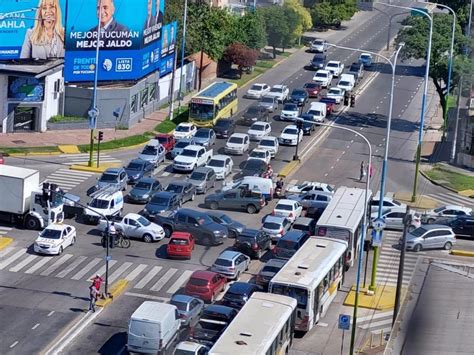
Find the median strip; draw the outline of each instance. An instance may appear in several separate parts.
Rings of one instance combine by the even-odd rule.
[[[108,291],[110,295],[106,298],[102,299],[98,299],[96,303],[96,306],[104,308],[110,304],[110,303],[124,292],[128,285],[128,280],[124,279],[120,279],[110,286]]]
[[[286,178],[299,164],[300,162],[299,160],[295,160],[288,163],[282,168],[278,174],[278,177]]]
[[[7,237],[8,236],[4,236],[0,237],[0,250],[2,250],[6,248],[8,246],[13,242],[13,238]]]
[[[460,256],[470,257],[474,257],[474,251],[458,250],[452,249],[450,252],[451,255]]]
[[[115,167],[119,167],[122,165],[118,162],[116,163],[101,163],[99,167],[98,168],[94,162],[94,166],[90,166],[89,167],[87,163],[81,164],[74,164],[70,165],[69,169],[72,170],[83,171],[88,172],[101,173],[105,171],[106,169]]]

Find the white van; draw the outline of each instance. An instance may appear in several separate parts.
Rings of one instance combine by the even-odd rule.
[[[128,326],[128,335],[127,348],[129,352],[161,354],[170,347],[178,335],[181,323],[178,312],[177,307],[173,305],[164,303],[149,301],[145,301],[135,311],[130,318]]]
[[[305,113],[313,116],[313,120],[317,122],[324,122],[325,119],[327,114],[327,108],[325,103],[319,102],[311,102],[310,106],[307,112]]]
[[[271,201],[273,198],[274,187],[272,179],[259,177],[247,176],[232,182],[224,185],[222,189],[224,191],[231,189],[242,187],[247,187],[249,190],[261,192],[266,201]]]
[[[355,78],[353,74],[342,74],[339,81],[337,85],[337,87],[342,89],[346,91],[346,92],[350,92],[354,89],[355,85]]]
[[[111,217],[120,216],[123,210],[124,204],[124,199],[122,191],[116,187],[111,186],[97,191],[91,194],[92,200],[88,204],[89,208],[85,208],[83,217],[87,223],[98,224],[100,219],[104,217],[102,216]]]

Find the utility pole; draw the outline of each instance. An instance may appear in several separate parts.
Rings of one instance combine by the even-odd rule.
[[[180,108],[182,99],[183,99],[183,93],[182,88],[183,84],[183,80],[184,58],[185,51],[186,35],[187,17],[188,5],[188,0],[185,0],[184,8],[183,23],[182,37],[181,52],[181,63],[180,80],[178,100],[178,109]],[[176,54],[174,55],[177,55],[177,51]]]
[[[299,161],[298,150],[300,139],[301,130],[303,125],[303,121],[297,121],[297,129],[298,127],[297,134],[297,139],[295,151],[295,155],[293,156],[293,160],[295,161]]]

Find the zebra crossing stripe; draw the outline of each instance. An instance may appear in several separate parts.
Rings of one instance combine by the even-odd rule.
[[[166,292],[167,293],[173,294],[179,290],[182,286],[189,278],[193,272],[194,271],[186,270],[181,274],[181,275]]]
[[[113,282],[124,272],[134,263],[131,262],[125,262],[125,263],[121,265],[118,269],[109,276],[108,282],[111,283]]]
[[[166,273],[149,289],[152,291],[159,291],[171,278],[178,270],[174,268],[170,268],[170,269],[166,271]]]
[[[32,274],[36,271],[40,269],[40,268],[51,260],[55,258],[51,256],[42,256],[42,258],[31,267],[27,270],[24,272],[27,274]]]
[[[8,270],[11,272],[17,272],[27,265],[35,259],[37,258],[37,255],[29,255],[29,256],[19,263],[13,267]]]
[[[74,280],[78,280],[80,279],[96,265],[103,259],[100,258],[95,258],[92,260],[86,265],[78,272],[73,276],[70,278]]]
[[[9,246],[4,249],[0,251],[0,258],[5,256],[11,252],[11,251],[15,249],[14,248],[13,246]]]
[[[392,323],[392,317],[389,318],[375,322],[371,322],[370,324],[364,324],[359,327],[360,328],[365,330],[368,329],[383,326],[387,325]]]
[[[65,254],[53,264],[47,268],[47,269],[40,273],[41,276],[48,276],[63,264],[69,259],[74,256],[71,254]]]
[[[364,316],[360,317],[357,317],[357,323],[361,323],[366,321],[369,320],[371,321],[377,319],[390,316],[391,318],[393,315],[393,310],[389,311],[383,312],[378,312]],[[353,319],[351,317],[351,325]]]
[[[9,257],[5,260],[0,263],[0,270],[2,270],[7,266],[19,258],[24,254],[25,254],[27,250],[26,248],[23,248],[21,249],[11,256]]]
[[[434,199],[447,205],[457,205],[461,204],[461,205],[465,204],[473,206],[474,202],[472,199],[471,199],[463,197],[463,196],[444,193],[439,193],[437,194],[433,194],[427,195],[430,197]]]
[[[130,282],[134,280],[142,271],[148,267],[148,265],[144,264],[140,264],[131,272],[127,275],[125,279]]]
[[[155,266],[138,282],[134,287],[134,288],[141,289],[149,282],[150,282],[153,277],[157,274],[159,273],[162,268],[161,266]]]
[[[63,278],[85,260],[88,258],[84,256],[79,256],[77,259],[66,268],[56,275],[55,277],[59,278]]]
[[[382,334],[386,334],[391,332],[392,328],[391,325],[390,327],[386,327],[381,329],[371,331],[371,333],[375,335],[376,334],[378,335],[382,333]]]
[[[86,281],[87,281],[94,278],[97,274],[101,276],[105,273],[106,269],[106,265],[103,265],[102,267],[86,279]],[[109,269],[110,268],[118,261],[114,260],[109,260],[108,265]]]

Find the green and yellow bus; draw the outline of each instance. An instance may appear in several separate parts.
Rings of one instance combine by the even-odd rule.
[[[237,84],[226,82],[215,82],[210,85],[200,92],[195,95],[191,100],[189,104],[189,121],[199,127],[212,127],[220,118],[228,118],[237,112],[238,103],[237,92]]]

